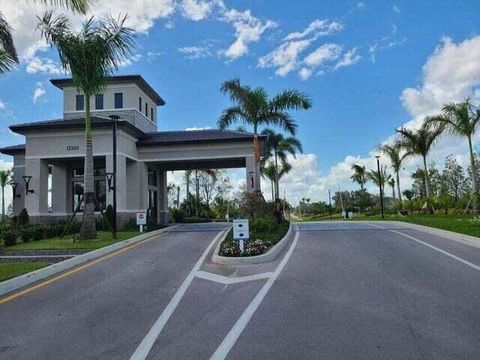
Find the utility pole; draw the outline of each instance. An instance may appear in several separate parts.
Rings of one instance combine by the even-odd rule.
[[[199,185],[198,172],[199,171],[195,170],[195,175],[196,189],[196,193],[195,210],[196,215],[198,218],[199,212],[198,206],[199,204]]]
[[[330,219],[332,219],[332,210],[331,195],[331,189],[328,190],[329,198],[329,209]]]
[[[113,120],[112,127],[112,132],[113,140],[112,138],[113,147],[113,151],[112,155],[113,159],[113,202],[113,222],[112,226],[113,230],[113,238],[116,239],[117,237],[117,183],[116,179],[117,171],[117,121],[120,117],[116,115],[109,116]]]
[[[376,156],[375,156],[377,160],[377,168],[378,172],[379,182],[380,198],[381,212],[382,219],[384,219],[384,211],[383,198],[382,179],[382,175],[380,171],[380,165],[379,160],[380,156],[378,155]]]

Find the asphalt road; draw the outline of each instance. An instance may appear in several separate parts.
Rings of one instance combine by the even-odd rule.
[[[298,233],[279,259],[269,264],[232,268],[210,264],[208,260],[215,238],[225,224],[188,225],[160,236],[153,240],[0,305],[0,359],[224,359],[480,359],[480,249],[397,225],[351,222],[300,224]]]

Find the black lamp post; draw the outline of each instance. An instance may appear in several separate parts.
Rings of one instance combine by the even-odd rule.
[[[23,179],[25,183],[25,195],[28,195],[28,193],[34,193],[34,190],[29,188],[30,181],[32,178],[32,176],[22,176]]]
[[[17,194],[17,191],[18,183],[14,182],[11,182],[10,184],[12,187],[13,196],[14,200],[15,198],[19,198],[22,196],[19,194]]]
[[[332,219],[332,211],[331,196],[331,189],[328,190],[329,198],[329,211],[330,219]]]
[[[380,165],[379,160],[380,156],[378,155],[376,156],[375,156],[377,160],[377,166],[378,172],[379,182],[380,198],[381,212],[382,219],[384,219],[384,211],[383,198],[382,179],[382,175],[380,171]]]
[[[117,121],[120,117],[116,115],[109,116],[112,120],[112,132],[113,140],[112,138],[113,150],[113,173],[110,178],[109,185],[109,191],[113,187],[113,225],[112,223],[113,231],[113,238],[116,239],[117,231],[117,205],[116,192],[117,188],[116,184],[117,164],[117,135],[116,137],[117,129]],[[113,186],[111,185],[113,179]]]

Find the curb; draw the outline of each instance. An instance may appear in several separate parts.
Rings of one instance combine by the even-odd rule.
[[[85,263],[121,249],[128,246],[147,240],[175,227],[179,225],[174,225],[147,233],[128,239],[122,241],[72,258],[19,276],[2,282],[0,282],[0,297],[11,292],[64,271],[74,267]]]
[[[412,228],[412,229],[422,231],[434,235],[440,236],[446,238],[450,240],[456,241],[475,247],[480,248],[480,238],[469,235],[453,232],[448,230],[440,229],[422,225],[409,223],[400,221],[390,221],[393,223],[404,226]],[[380,224],[383,222],[376,222]]]
[[[220,245],[229,233],[227,231],[225,235],[218,243],[212,256],[211,261],[216,264],[225,265],[248,265],[264,263],[269,262],[275,259],[285,247],[291,238],[294,233],[293,226],[294,226],[291,221],[289,228],[285,236],[276,244],[269,250],[265,253],[260,255],[244,257],[228,257],[219,255]]]

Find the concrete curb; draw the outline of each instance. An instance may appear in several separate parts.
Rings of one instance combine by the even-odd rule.
[[[399,221],[391,221],[391,223],[395,223],[398,225],[406,226],[407,227],[434,235],[440,236],[446,238],[450,240],[456,241],[475,247],[480,248],[480,238],[472,236],[441,229],[415,224]],[[374,222],[378,224],[385,223],[383,220],[379,222]]]
[[[228,257],[219,255],[220,246],[221,244],[228,234],[228,232],[226,232],[225,236],[220,240],[216,247],[211,259],[213,263],[223,265],[248,265],[264,263],[269,262],[275,259],[285,247],[295,232],[293,229],[293,223],[291,222],[288,230],[285,236],[276,244],[268,251],[264,254],[255,256],[241,257]]]
[[[147,233],[107,246],[75,257],[22,275],[2,282],[0,282],[0,296],[2,296],[38,281],[85,263],[134,244],[147,240],[175,227],[179,225],[174,225]]]

